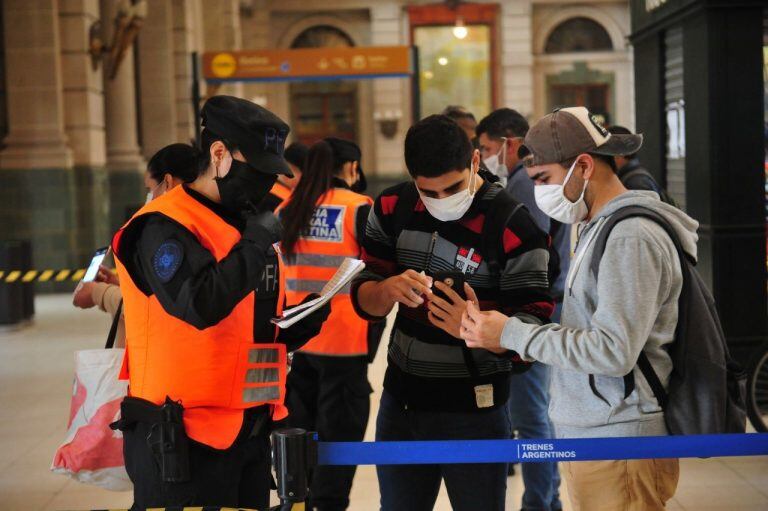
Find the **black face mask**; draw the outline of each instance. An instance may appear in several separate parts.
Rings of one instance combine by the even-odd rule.
[[[222,204],[233,211],[240,212],[250,210],[255,210],[256,207],[267,194],[275,183],[277,176],[260,172],[243,162],[233,159],[227,176],[215,178],[220,195]]]

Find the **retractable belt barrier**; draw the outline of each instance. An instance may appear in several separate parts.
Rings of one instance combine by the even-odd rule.
[[[385,465],[537,462],[615,460],[658,458],[704,458],[730,456],[747,456],[768,455],[768,433],[613,438],[522,440],[391,441],[387,442],[319,442],[315,443],[316,434],[297,429],[283,429],[272,434],[273,452],[278,478],[278,493],[282,504],[271,509],[278,511],[303,511],[308,470],[315,465]],[[188,511],[225,511],[231,508],[207,507],[184,508]],[[159,508],[169,511],[181,508]]]
[[[617,460],[659,458],[707,458],[711,457],[768,455],[768,433],[734,434],[648,437],[530,440],[472,440],[361,442],[318,442],[318,465],[386,465],[535,462]]]

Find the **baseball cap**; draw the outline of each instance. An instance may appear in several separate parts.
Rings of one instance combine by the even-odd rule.
[[[219,95],[207,100],[201,111],[202,125],[205,129],[236,145],[250,166],[262,173],[273,174],[293,175],[283,157],[285,140],[290,130],[289,126],[277,116],[268,110],[247,100],[231,96]]]
[[[584,153],[591,153],[614,156],[628,155],[636,153],[642,145],[643,139],[642,135],[637,134],[621,135],[609,133],[585,107],[570,107],[557,109],[541,119],[530,128],[521,147],[518,151],[518,157],[523,158],[527,167],[562,162]]]
[[[359,180],[355,187],[355,191],[364,191],[368,185],[363,172],[361,158],[361,151],[358,145],[351,141],[334,137],[325,137],[324,141],[329,144],[333,152],[336,163],[341,164],[352,161],[358,161]]]

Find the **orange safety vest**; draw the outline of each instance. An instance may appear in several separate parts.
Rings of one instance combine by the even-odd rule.
[[[160,213],[186,228],[220,262],[241,238],[239,231],[194,198],[179,186],[142,207],[114,237],[113,246],[125,309],[126,351],[121,379],[129,379],[129,395],[159,404],[168,396],[184,406],[184,424],[188,437],[215,448],[224,449],[232,445],[242,426],[244,409],[267,404],[273,405],[273,417],[278,420],[288,415],[284,402],[287,363],[285,345],[277,342],[275,338],[254,340],[255,292],[249,294],[234,307],[230,314],[216,325],[200,330],[166,312],[154,294],[147,296],[136,286],[121,260],[124,256],[120,246],[120,239],[127,226],[137,218],[150,213]],[[282,312],[285,285],[281,259],[276,256],[280,279],[278,285],[277,316]]]
[[[276,181],[269,193],[279,198],[283,202],[291,196],[293,190],[288,187],[284,184],[279,181]]]
[[[343,188],[333,188],[318,200],[309,228],[304,231],[294,248],[294,253],[286,257],[286,295],[288,304],[297,304],[311,293],[319,293],[327,281],[331,279],[345,257],[360,258],[361,248],[355,236],[356,211],[359,206],[372,204],[372,199]],[[331,313],[323,325],[320,333],[301,348],[301,352],[312,354],[339,356],[367,355],[367,322],[359,317],[353,309],[349,286],[331,299]],[[278,209],[278,213],[285,206],[284,202]]]

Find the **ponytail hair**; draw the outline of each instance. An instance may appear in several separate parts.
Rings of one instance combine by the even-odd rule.
[[[330,145],[326,142],[321,140],[310,147],[302,172],[302,176],[299,182],[280,215],[283,225],[283,238],[281,244],[282,251],[288,255],[292,255],[302,233],[308,228],[318,200],[331,189],[333,177],[338,171],[333,151]]]

